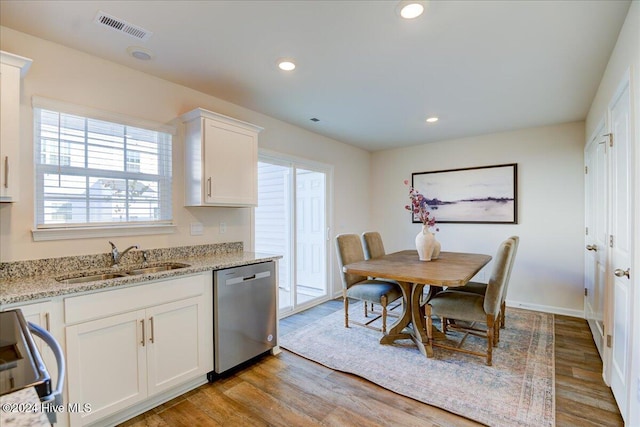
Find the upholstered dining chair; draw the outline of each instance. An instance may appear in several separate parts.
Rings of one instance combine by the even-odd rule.
[[[505,327],[506,297],[512,271],[519,243],[519,236],[512,236],[508,238],[514,241],[513,254],[509,263],[506,281],[501,299],[500,312],[500,328],[504,329]],[[465,292],[469,292],[481,295],[485,295],[487,287],[487,283],[479,282],[469,282],[464,286],[450,289],[454,291]]]
[[[362,242],[364,250],[365,259],[369,259],[378,258],[385,255],[385,251],[383,243],[382,238],[379,232],[364,232],[362,235]]]
[[[382,325],[381,332],[386,333],[387,308],[388,304],[402,297],[402,291],[397,283],[382,280],[370,279],[364,276],[344,273],[343,266],[348,264],[365,260],[363,249],[360,238],[357,234],[341,234],[337,236],[335,241],[339,267],[342,279],[345,319],[345,327],[349,327],[349,317],[348,313],[349,305],[349,298],[351,298],[363,301],[365,306],[365,316],[367,316],[367,303],[376,303],[381,305],[383,312],[365,323],[361,323],[353,321],[352,323],[376,329],[369,324],[381,317],[382,317]]]
[[[500,306],[502,295],[507,278],[509,263],[513,255],[515,243],[512,239],[507,239],[500,245],[496,255],[491,276],[488,282],[485,294],[481,295],[470,292],[460,292],[449,290],[439,293],[429,300],[425,307],[425,312],[427,324],[427,334],[433,346],[446,348],[452,350],[486,357],[486,364],[492,366],[493,347],[499,342]],[[455,329],[467,334],[477,335],[487,340],[486,352],[484,353],[462,348],[464,337],[456,348],[435,341],[431,316],[439,316],[442,320],[442,329],[446,334],[447,328]],[[454,319],[458,321],[470,322],[470,325],[458,322],[450,326],[446,324],[448,319]],[[475,323],[485,323],[487,328],[477,328]]]
[[[379,232],[370,231],[362,233],[362,244],[364,251],[365,259],[372,259],[381,257],[386,254],[382,238]],[[402,306],[402,298],[398,304],[389,309],[393,310],[398,307]],[[376,279],[394,283],[398,283],[391,279]],[[374,304],[371,302],[371,311],[374,312]],[[387,311],[387,314],[396,317],[396,316]],[[372,280],[376,278],[368,277]],[[368,314],[365,310],[365,316]]]

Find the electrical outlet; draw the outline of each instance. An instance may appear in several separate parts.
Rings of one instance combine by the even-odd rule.
[[[191,223],[190,226],[190,234],[193,236],[198,235],[202,235],[203,233],[203,224],[201,223],[196,223],[198,222],[194,223]]]
[[[227,227],[226,223],[224,222],[220,222],[219,225],[219,233],[222,234],[226,233]]]

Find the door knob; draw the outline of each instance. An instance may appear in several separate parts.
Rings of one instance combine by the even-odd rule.
[[[630,270],[628,267],[626,270],[618,269],[617,268],[614,272],[615,276],[619,277],[623,277],[626,276],[629,280],[630,276]]]
[[[594,243],[594,245],[587,245],[586,248],[587,250],[592,251],[597,251],[597,247]]]

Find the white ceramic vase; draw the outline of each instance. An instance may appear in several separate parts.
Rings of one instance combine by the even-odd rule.
[[[434,249],[431,258],[433,260],[438,259],[440,254],[441,249],[441,245],[439,241],[435,240],[435,243]],[[435,235],[434,234],[434,239],[435,239]]]
[[[440,244],[436,240],[434,234],[430,232],[427,226],[423,225],[421,231],[417,235],[415,241],[417,252],[418,250],[419,260],[424,261],[432,261],[430,260],[435,259],[439,256],[440,248]],[[434,258],[434,253],[436,250],[437,246],[437,251]]]

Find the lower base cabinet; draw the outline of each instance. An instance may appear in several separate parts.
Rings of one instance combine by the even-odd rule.
[[[89,424],[114,414],[197,377],[206,375],[212,368],[211,273],[201,275],[189,276],[130,288],[80,296],[66,300],[66,311],[73,320],[91,317],[95,319],[67,326],[66,333],[69,403],[90,404],[90,411],[70,413],[71,426]],[[101,306],[105,316],[99,318]]]

